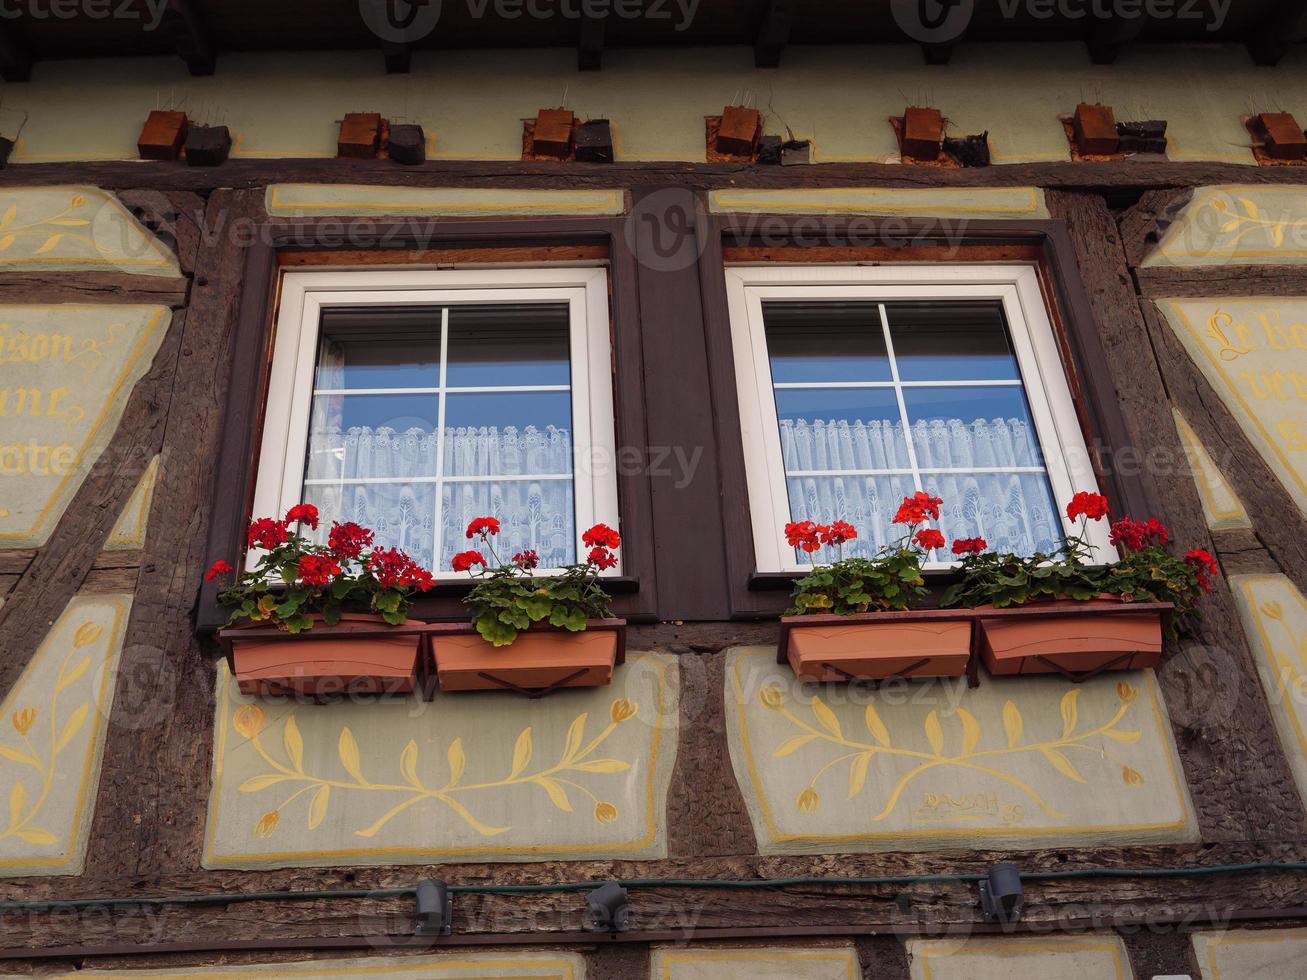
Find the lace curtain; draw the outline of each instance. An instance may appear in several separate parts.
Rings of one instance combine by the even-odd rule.
[[[786,471],[901,469],[904,475],[854,476],[792,476],[787,478],[792,519],[823,522],[842,517],[857,526],[860,536],[844,553],[868,556],[900,534],[891,523],[902,497],[915,491],[901,423],[872,420],[867,421],[784,419],[780,421],[782,450]],[[944,499],[939,525],[947,538],[983,536],[992,548],[1022,553],[1052,548],[1061,540],[1062,528],[1044,472],[974,473],[921,473],[925,490]],[[1024,420],[999,418],[990,420],[937,419],[913,423],[911,430],[919,470],[944,469],[1043,467],[1043,461],[1036,436]]]

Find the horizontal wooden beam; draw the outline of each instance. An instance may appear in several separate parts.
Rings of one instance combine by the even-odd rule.
[[[6,272],[0,276],[0,303],[98,303],[155,304],[178,308],[186,304],[189,286],[189,279],[177,277],[156,277],[104,272],[41,271],[14,273]]]

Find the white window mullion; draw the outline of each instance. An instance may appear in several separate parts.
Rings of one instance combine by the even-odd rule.
[[[443,544],[442,538],[445,418],[449,321],[449,306],[442,307],[438,385],[438,390],[435,489],[433,506],[434,514],[433,534],[435,538],[432,561],[434,566],[433,573],[440,573]]]
[[[922,482],[904,396],[888,322],[885,304],[878,304],[878,308],[896,399],[898,405],[910,470],[917,490],[924,489]]]

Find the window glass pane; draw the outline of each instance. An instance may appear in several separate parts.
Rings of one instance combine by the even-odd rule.
[[[924,469],[945,468],[1043,466],[1042,456],[1023,389],[1013,387],[950,387],[946,388],[904,388],[903,395],[912,432],[918,464]]]
[[[435,483],[408,484],[407,483],[309,485],[304,488],[304,500],[319,507],[320,519],[316,540],[325,543],[332,521],[353,521],[374,530],[378,546],[401,548],[425,568],[433,568],[435,495],[437,491]]]
[[[450,309],[446,384],[451,387],[522,386],[527,385],[566,385],[570,383],[569,340],[570,315],[567,303],[455,306]]]
[[[905,529],[891,523],[904,496],[912,495],[916,488],[911,475],[898,476],[848,476],[792,477],[787,479],[791,516],[794,521],[812,520],[820,524],[841,518],[854,525],[860,537],[844,546],[844,557],[872,557],[880,547],[899,538]],[[839,556],[834,549],[825,549],[813,555],[819,563],[834,560]],[[801,565],[809,562],[805,552],[795,552]]]
[[[815,383],[889,381],[891,377],[878,304],[871,302],[805,302],[769,301],[762,304],[767,344],[773,383]]]
[[[984,537],[991,550],[1027,554],[1037,551],[1051,551],[1062,540],[1063,529],[1058,511],[1051,494],[1047,477],[1042,473],[1011,473],[960,475],[925,473],[922,478],[926,491],[944,499],[939,524],[949,542],[959,537]],[[949,560],[952,556],[940,553],[939,560]]]
[[[563,392],[488,394],[450,394],[446,396],[444,476],[472,476],[527,473],[572,473],[571,416],[570,393]]]
[[[436,387],[439,383],[441,312],[438,308],[388,308],[331,308],[323,312],[319,357],[314,386],[320,389],[351,389]]]
[[[501,519],[501,532],[492,539],[494,550],[501,560],[508,560],[519,550],[534,549],[540,555],[542,569],[558,567],[576,562],[576,535],[573,487],[570,480],[518,480],[514,481],[448,483],[443,486],[442,548],[438,571],[448,575],[452,554],[480,546],[465,537],[466,525],[477,516],[496,515]],[[493,556],[486,554],[486,558],[493,562]]]
[[[885,304],[900,379],[904,381],[975,380],[1020,380],[1019,368],[1009,340],[1001,302],[900,302]]]
[[[438,398],[434,395],[340,395],[316,396],[313,401],[306,473],[308,480],[375,477],[400,478],[436,475],[436,425]]]
[[[776,389],[775,396],[784,463],[787,471],[908,468],[909,463],[898,404],[893,389]]]

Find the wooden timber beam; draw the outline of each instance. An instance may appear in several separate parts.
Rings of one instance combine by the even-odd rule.
[[[1282,59],[1292,44],[1307,40],[1307,0],[1281,0],[1272,7],[1270,15],[1264,18],[1254,30],[1247,43],[1254,62],[1259,65],[1274,66]]]
[[[779,66],[782,53],[789,41],[793,17],[794,0],[768,0],[768,4],[755,46],[755,66],[761,68],[774,68]]]
[[[411,62],[411,45],[402,41],[395,41],[383,40],[381,44],[385,65],[385,69],[388,74],[406,74],[410,72]]]
[[[1122,49],[1128,44],[1138,39],[1147,24],[1148,17],[1141,11],[1135,15],[1127,17],[1120,14],[1113,14],[1092,18],[1088,23],[1086,43],[1092,62],[1096,64],[1111,64],[1116,61]]]
[[[186,64],[191,74],[195,76],[208,76],[214,73],[216,66],[216,56],[210,39],[205,29],[194,0],[167,0],[159,29],[172,40],[178,54]]]
[[[580,23],[577,56],[578,71],[596,71],[602,69],[602,60],[605,44],[607,16],[596,16],[587,13],[581,19]]]
[[[21,44],[17,40],[9,27],[0,24],[0,76],[7,82],[29,81],[32,69],[32,59]]]

